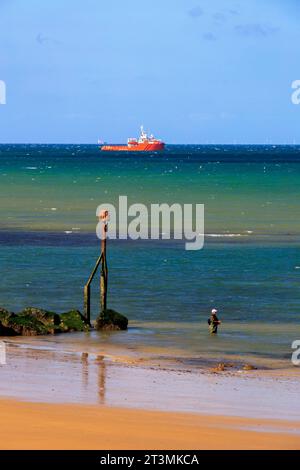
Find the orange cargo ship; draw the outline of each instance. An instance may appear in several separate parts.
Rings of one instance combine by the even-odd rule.
[[[143,152],[156,151],[160,151],[164,149],[165,143],[160,140],[156,139],[153,135],[148,136],[148,135],[144,130],[143,126],[141,126],[141,133],[139,139],[133,138],[129,138],[126,145],[103,145],[101,148],[102,151],[128,151],[132,152],[139,151]]]

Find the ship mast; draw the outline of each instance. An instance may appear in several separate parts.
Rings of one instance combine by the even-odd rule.
[[[140,141],[148,140],[147,139],[148,137],[146,132],[144,131],[144,127],[142,124],[140,128],[141,130]]]

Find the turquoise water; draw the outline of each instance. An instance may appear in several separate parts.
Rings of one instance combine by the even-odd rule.
[[[206,233],[245,233],[252,231],[256,234],[300,234],[299,213],[300,147],[260,147],[227,146],[223,147],[203,146],[171,146],[164,154],[148,155],[104,154],[95,146],[0,146],[1,228],[29,230],[69,230],[79,228],[83,231],[94,231],[96,222],[95,213],[97,206],[104,202],[117,204],[119,195],[127,194],[129,204],[136,202],[147,204],[154,203],[205,203]]]
[[[239,357],[278,361],[289,366],[292,340],[300,338],[300,232],[299,215],[300,147],[220,147],[173,146],[161,155],[102,155],[95,146],[0,146],[0,212],[0,305],[16,311],[29,304],[60,311],[74,307],[82,309],[82,288],[99,253],[99,241],[95,235],[95,212],[98,205],[104,202],[116,203],[120,194],[128,195],[129,203],[140,202],[147,204],[158,202],[204,203],[207,240],[204,249],[196,252],[185,251],[182,243],[177,241],[110,241],[109,246],[109,305],[128,315],[131,321],[130,332],[98,338],[103,342],[128,349],[173,356],[186,362],[199,361],[208,357]],[[212,306],[218,306],[223,323],[218,339],[208,337],[206,320]],[[93,317],[99,312],[97,282],[93,290]]]

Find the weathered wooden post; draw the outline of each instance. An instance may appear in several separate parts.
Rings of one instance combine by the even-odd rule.
[[[104,320],[105,313],[107,309],[107,297],[108,277],[108,273],[106,253],[107,235],[109,217],[109,213],[106,209],[100,213],[99,220],[103,224],[102,228],[101,251],[101,260],[102,260],[101,264],[100,287],[100,315]]]
[[[97,271],[101,263],[100,278],[100,309],[99,316],[96,318],[95,325],[96,330],[126,330],[128,326],[128,319],[123,315],[111,309],[107,310],[107,298],[108,276],[107,259],[106,254],[107,236],[109,216],[109,212],[107,210],[103,210],[100,214],[99,219],[102,224],[101,245],[101,253],[91,274],[84,288],[84,311],[86,319],[90,324],[90,286]]]
[[[107,210],[105,210],[100,213],[99,219],[102,223],[101,246],[101,252],[100,256],[97,261],[95,267],[90,276],[87,283],[84,287],[84,314],[86,319],[89,324],[90,322],[90,286],[101,262],[100,283],[100,318],[104,320],[106,309],[107,311],[107,298],[108,270],[107,265],[106,252],[107,232],[108,228],[109,214]]]
[[[86,284],[84,287],[84,315],[88,323],[90,323],[90,284]]]
[[[101,261],[101,256],[103,255],[100,255],[92,272],[85,286],[84,287],[84,315],[88,323],[90,324],[90,286],[99,266]]]

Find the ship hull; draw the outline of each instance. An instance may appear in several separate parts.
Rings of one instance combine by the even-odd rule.
[[[111,151],[138,152],[143,152],[160,151],[164,150],[165,144],[162,142],[157,142],[151,143],[147,142],[149,143],[139,143],[135,145],[105,145],[101,147],[102,152],[103,151]]]

